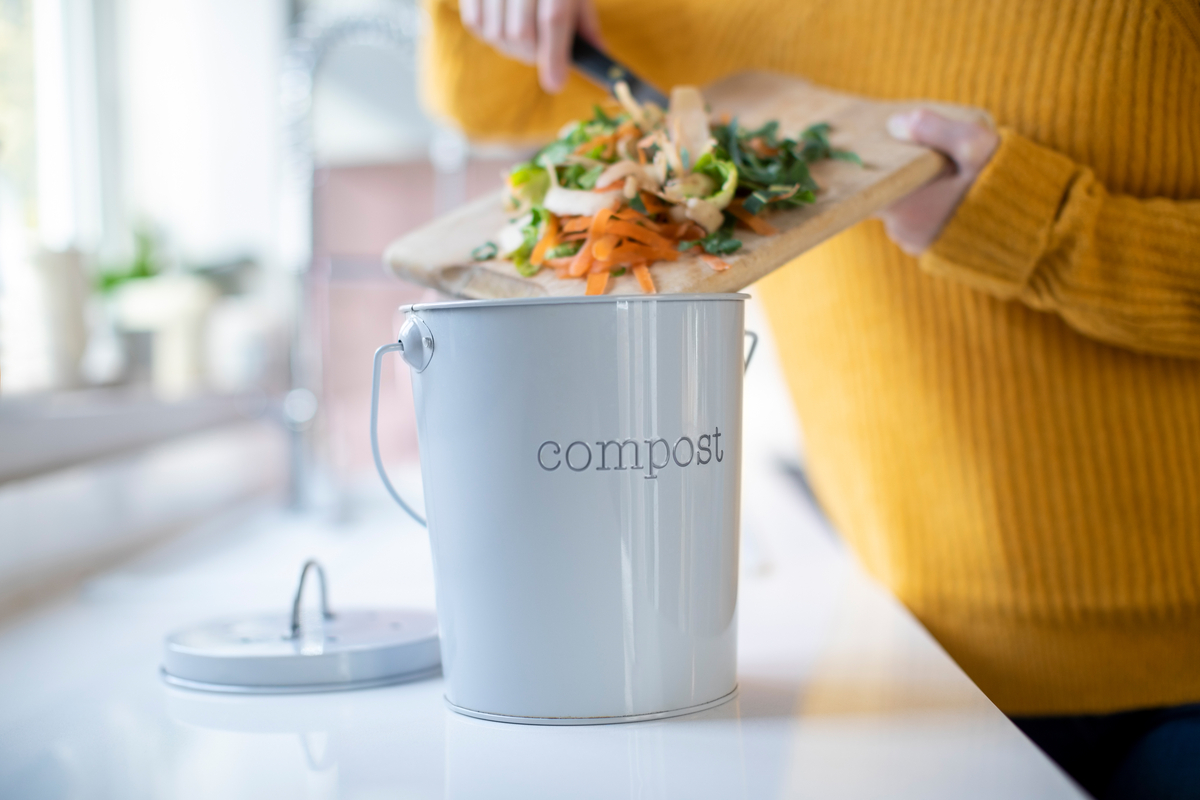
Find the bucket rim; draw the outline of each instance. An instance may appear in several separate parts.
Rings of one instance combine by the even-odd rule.
[[[479,308],[494,308],[514,306],[568,305],[575,304],[602,304],[620,302],[666,302],[743,301],[751,297],[747,293],[680,293],[678,294],[631,294],[588,296],[554,296],[487,299],[466,299],[401,305],[399,310],[405,314],[434,310],[451,310]]]

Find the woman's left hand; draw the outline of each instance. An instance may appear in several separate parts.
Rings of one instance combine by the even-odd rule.
[[[942,175],[879,213],[889,237],[908,254],[918,256],[933,243],[951,217],[977,177],[990,160],[999,143],[999,137],[994,131],[975,123],[954,121],[926,108],[894,115],[887,122],[888,131],[896,138],[939,150],[950,159],[951,163]]]

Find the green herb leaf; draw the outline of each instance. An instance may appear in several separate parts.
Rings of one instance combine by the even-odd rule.
[[[576,179],[576,183],[580,189],[590,190],[594,188],[598,179],[605,169],[604,165],[598,165],[585,171]]]
[[[609,117],[598,104],[593,104],[593,121],[598,124],[608,129],[614,129],[619,125],[619,120]]]
[[[636,211],[642,214],[647,214],[648,212],[639,192],[634,197],[628,200],[628,205]]]
[[[549,168],[563,163],[567,157],[573,153],[574,147],[569,142],[560,140],[550,143],[540,150],[534,158],[534,162],[544,167]]]
[[[620,276],[625,275],[627,271],[626,267],[619,267],[619,268],[611,271],[611,276]]]
[[[681,241],[677,247],[679,251],[686,252],[698,243],[708,253],[716,255],[727,255],[737,251],[741,248],[742,242],[734,237],[727,222],[727,224],[700,240],[689,240]]]
[[[495,258],[498,252],[497,245],[493,242],[489,241],[475,248],[471,252],[471,256],[473,260],[478,261],[489,260]]]
[[[743,200],[743,208],[751,214],[758,214],[770,201],[770,197],[761,191],[756,191]]]
[[[589,140],[591,137],[588,132],[586,126],[580,123],[576,123],[565,137],[559,140],[564,144],[572,151],[580,145]]]
[[[581,248],[583,243],[582,241],[577,241],[560,244],[548,250],[545,255],[546,259],[568,257],[576,255]]]

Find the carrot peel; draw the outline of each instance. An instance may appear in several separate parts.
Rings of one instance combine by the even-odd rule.
[[[746,210],[740,203],[731,203],[726,209],[739,220],[744,223],[754,232],[760,235],[768,236],[777,234],[778,230],[760,217]]]

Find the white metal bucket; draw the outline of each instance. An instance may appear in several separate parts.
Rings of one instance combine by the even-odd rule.
[[[432,547],[447,703],[458,712],[487,719],[544,724],[582,724],[659,718],[700,710],[731,699],[736,689],[736,629],[745,294],[516,299],[407,306],[400,342],[376,351],[371,436],[381,476],[399,503],[378,458],[376,427],[381,360],[388,351],[401,351],[412,371],[425,500]]]

